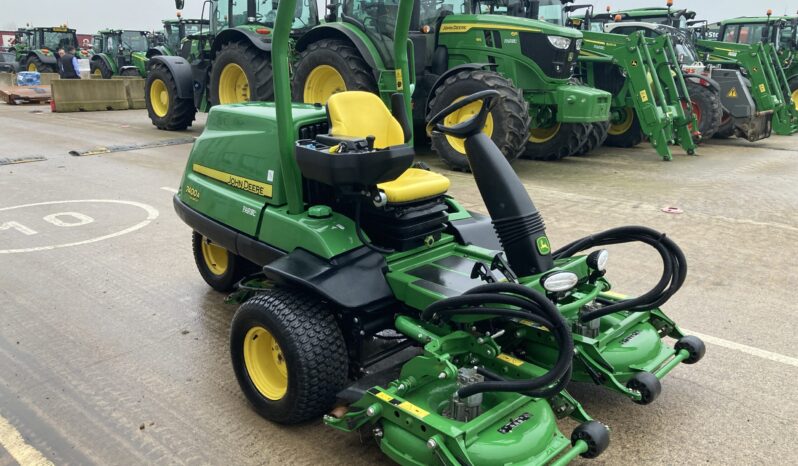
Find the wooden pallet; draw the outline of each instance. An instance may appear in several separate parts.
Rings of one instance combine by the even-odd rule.
[[[47,104],[51,99],[51,90],[50,86],[14,86],[10,87],[0,88],[0,99],[7,103],[12,105],[19,104]]]

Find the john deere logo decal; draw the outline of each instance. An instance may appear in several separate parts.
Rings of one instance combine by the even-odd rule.
[[[638,64],[637,60],[633,59],[631,62],[631,66],[633,67],[637,67],[638,65]]]
[[[546,236],[542,236],[537,238],[536,243],[537,248],[540,254],[544,255],[548,255],[551,251],[549,240]]]

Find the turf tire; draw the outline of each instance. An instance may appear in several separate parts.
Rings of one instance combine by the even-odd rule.
[[[246,397],[260,415],[272,421],[284,424],[292,424],[316,418],[328,412],[334,405],[337,393],[347,385],[348,363],[347,351],[342,333],[328,306],[308,292],[299,293],[286,289],[277,288],[251,298],[240,306],[232,320],[230,342],[232,364],[239,384]],[[243,355],[244,341],[250,329],[259,326],[264,328],[278,341],[288,372],[287,389],[282,398],[275,400],[267,398],[256,388],[247,370]]]
[[[257,266],[242,257],[227,251],[227,268],[223,274],[214,274],[206,264],[202,249],[202,243],[205,239],[202,235],[197,232],[192,232],[192,248],[196,266],[200,274],[209,286],[218,291],[223,292],[228,292],[233,290],[235,286],[241,279],[257,270]]]
[[[172,74],[166,66],[160,63],[154,63],[150,69],[145,84],[145,98],[148,114],[154,126],[161,130],[174,131],[181,131],[191,126],[195,118],[197,110],[192,99],[179,98],[176,83]],[[161,80],[165,85],[169,98],[169,106],[166,115],[162,117],[157,115],[154,111],[150,99],[150,91],[152,84],[155,80]]]

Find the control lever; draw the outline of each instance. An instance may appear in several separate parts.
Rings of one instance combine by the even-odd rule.
[[[368,151],[373,151],[376,138],[376,137],[372,135],[368,135],[366,138]]]
[[[476,262],[473,267],[470,276],[471,279],[479,278],[483,281],[487,283],[493,283],[497,282],[496,278],[493,274],[483,262]]]
[[[498,270],[506,277],[507,281],[514,283],[518,282],[517,276],[512,270],[505,257],[503,252],[498,252],[494,257],[491,263],[490,270]]]

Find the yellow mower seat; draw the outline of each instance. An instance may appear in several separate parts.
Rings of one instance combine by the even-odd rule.
[[[327,108],[330,124],[330,135],[340,137],[354,137],[363,138],[374,135],[376,150],[405,144],[404,132],[400,123],[396,120],[382,100],[376,94],[360,91],[348,91],[335,94],[328,99]],[[385,193],[389,203],[406,203],[430,198],[444,194],[450,186],[450,181],[445,176],[426,170],[411,168],[394,180],[376,186]]]

